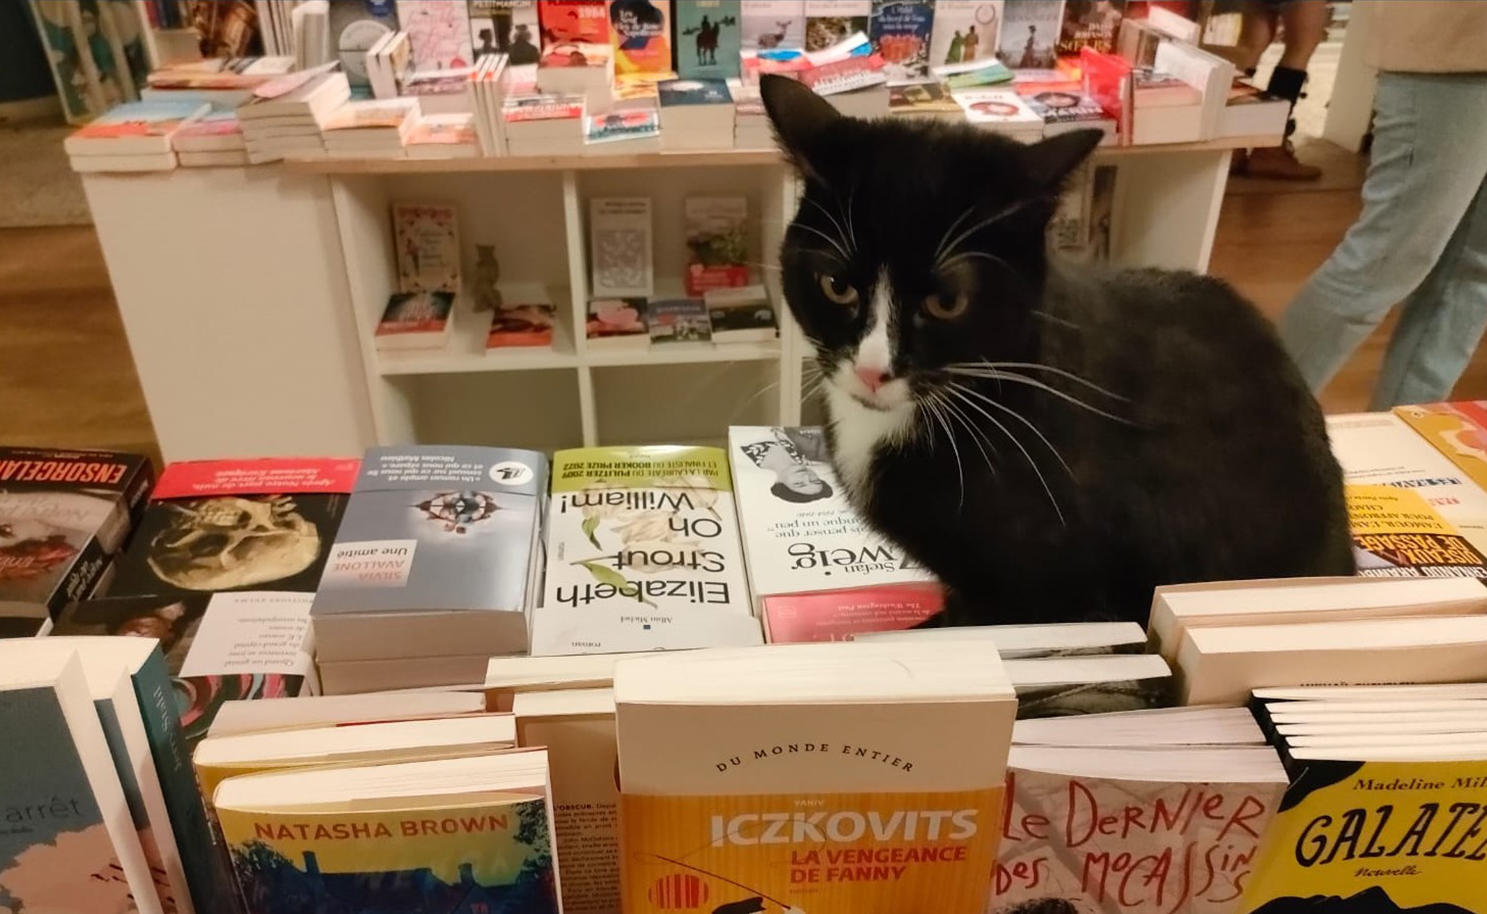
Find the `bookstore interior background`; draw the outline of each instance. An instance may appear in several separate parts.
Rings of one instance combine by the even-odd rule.
[[[1487,914],[1487,256],[1487,0],[16,0],[0,4],[0,860],[0,914],[824,914],[925,911],[959,914]]]

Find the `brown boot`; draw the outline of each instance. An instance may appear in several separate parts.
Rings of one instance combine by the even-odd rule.
[[[1235,149],[1232,154],[1229,172],[1230,176],[1241,176],[1247,174],[1249,155],[1249,151],[1245,149]]]
[[[1318,179],[1323,173],[1320,167],[1303,163],[1297,159],[1293,145],[1288,139],[1281,146],[1254,149],[1249,154],[1245,172],[1249,177],[1268,178],[1284,180],[1309,181]]]

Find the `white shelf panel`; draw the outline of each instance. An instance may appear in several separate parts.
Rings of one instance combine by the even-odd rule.
[[[582,356],[582,363],[595,367],[635,366],[765,360],[779,360],[781,356],[780,342],[776,340],[769,342],[731,343],[681,343],[654,345],[642,350],[590,351]]]

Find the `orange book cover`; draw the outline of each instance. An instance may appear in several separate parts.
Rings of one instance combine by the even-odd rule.
[[[1459,402],[1418,405],[1396,407],[1394,412],[1473,480],[1480,488],[1487,489],[1487,401],[1463,401]]]

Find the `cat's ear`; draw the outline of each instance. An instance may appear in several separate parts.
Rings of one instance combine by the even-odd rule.
[[[1099,144],[1105,135],[1103,131],[1092,129],[1081,129],[1060,134],[1024,148],[1023,154],[1025,166],[1035,186],[1048,191],[1056,192],[1070,173],[1075,170]]]
[[[805,85],[787,77],[770,74],[760,77],[761,99],[773,125],[778,143],[803,176],[823,184],[827,183],[823,170],[823,139],[829,131],[843,116],[836,108]]]

